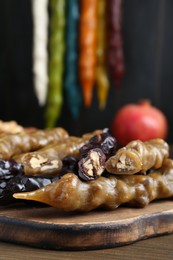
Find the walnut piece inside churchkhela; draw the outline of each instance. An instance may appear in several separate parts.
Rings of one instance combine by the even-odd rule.
[[[98,148],[96,148],[88,151],[87,155],[78,162],[78,168],[79,166],[78,172],[79,176],[84,180],[93,180],[98,178],[102,174],[105,169],[105,165],[106,157],[102,150]]]
[[[13,157],[14,160],[18,162],[23,164],[24,168],[24,171],[26,175],[47,175],[47,176],[59,174],[61,173],[62,165],[62,159],[67,156],[72,156],[78,158],[80,157],[80,148],[88,142],[92,136],[102,132],[102,130],[97,130],[90,133],[85,134],[81,137],[70,136],[67,138],[56,144],[50,145],[36,151],[23,154],[20,154]]]
[[[169,147],[167,143],[162,139],[157,138],[159,139],[154,139],[144,142],[143,142],[139,140],[132,141],[124,147],[119,149],[116,153],[116,154],[109,158],[106,162],[106,169],[109,173],[116,174],[134,174],[138,172],[144,172],[151,168],[156,169],[161,167],[163,162],[169,155]]]
[[[64,211],[89,211],[101,207],[108,209],[114,209],[123,204],[128,204],[140,207],[144,207],[154,200],[158,199],[169,198],[173,196],[173,160],[169,159],[166,159],[162,167],[146,175],[125,175],[119,176],[111,175],[106,178],[102,176],[93,181],[81,181],[75,174],[71,173],[66,174],[61,178],[42,188],[31,192],[17,193],[12,196],[17,199],[32,200],[44,203]]]
[[[50,184],[50,183],[58,178],[58,176],[57,176],[53,178],[47,176],[45,177],[25,176],[24,173],[23,165],[16,162],[11,159],[7,160],[0,159],[0,204],[7,204],[15,202],[13,195],[15,192],[30,191],[38,189],[46,185]]]
[[[92,137],[88,142],[88,143],[81,147],[80,151],[82,158],[79,160],[78,165],[78,174],[81,179],[86,180],[92,180],[96,179],[100,176],[101,176],[105,169],[105,163],[106,159],[110,157],[115,151],[117,146],[116,139],[110,135],[108,129],[104,129],[103,132]]]

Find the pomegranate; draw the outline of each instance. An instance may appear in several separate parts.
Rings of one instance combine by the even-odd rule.
[[[118,144],[124,146],[129,142],[133,140],[140,139],[138,140],[145,141],[150,139],[159,138],[166,139],[168,131],[168,123],[165,115],[157,108],[151,105],[150,100],[142,100],[135,104],[128,104],[119,109],[115,115],[113,119],[111,131],[112,135],[116,137]]]

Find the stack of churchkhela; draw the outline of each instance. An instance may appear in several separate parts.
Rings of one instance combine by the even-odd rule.
[[[152,201],[157,199],[170,198],[173,196],[173,161],[169,156],[169,146],[163,139],[155,139],[144,142],[137,140],[132,141],[124,147],[118,149],[116,139],[110,134],[108,129],[98,130],[85,134],[81,137],[70,136],[66,130],[62,128],[52,128],[54,129],[40,130],[36,129],[30,132],[25,131],[15,134],[5,134],[0,137],[0,200],[1,204],[21,201],[26,200],[30,200],[40,202],[57,208],[64,211],[89,211],[100,207],[108,209],[114,209],[123,204],[138,207],[143,207],[147,205]]]

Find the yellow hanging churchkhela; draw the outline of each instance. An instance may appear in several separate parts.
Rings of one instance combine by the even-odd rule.
[[[106,68],[105,59],[106,61],[105,55],[106,57],[106,0],[99,0],[98,3],[97,9],[98,21],[97,40],[97,60],[96,73],[97,93],[98,98],[99,102],[99,107],[100,109],[104,109],[106,105],[109,87],[109,81]]]
[[[92,101],[94,82],[95,84],[95,79],[96,57],[97,35],[97,8],[98,0],[81,0],[80,20],[79,41],[79,73],[80,81],[83,93],[84,103],[86,107],[90,107]]]

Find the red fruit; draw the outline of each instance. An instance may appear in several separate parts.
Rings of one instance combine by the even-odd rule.
[[[136,104],[128,104],[124,106],[120,109],[118,111],[115,115],[113,120],[111,129],[112,135],[116,138],[119,145],[125,146],[129,141],[140,139],[138,140],[145,141],[150,139],[159,138],[166,139],[168,131],[168,123],[165,115],[157,108],[151,105],[148,100],[143,100]]]

